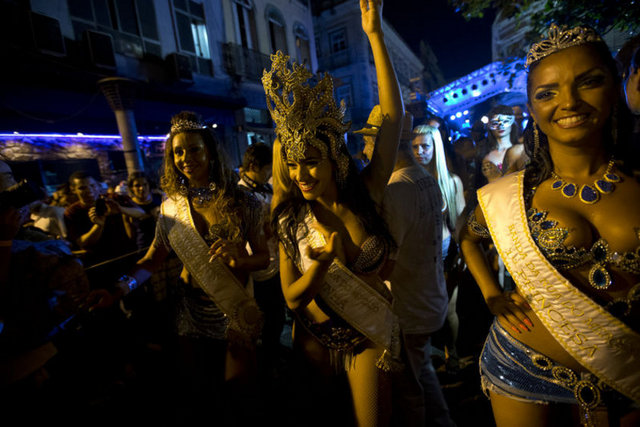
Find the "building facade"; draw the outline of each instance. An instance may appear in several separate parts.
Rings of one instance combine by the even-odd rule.
[[[5,58],[12,58],[11,67],[5,67],[9,75],[1,82],[0,153],[11,162],[21,162],[54,144],[59,161],[77,160],[78,153],[98,159],[105,144],[91,144],[90,138],[64,138],[64,135],[90,134],[94,136],[119,135],[118,124],[98,82],[111,77],[126,78],[130,85],[109,88],[130,110],[134,129],[141,135],[164,135],[168,132],[170,116],[182,110],[197,111],[207,124],[216,129],[234,166],[239,164],[247,145],[256,141],[271,142],[273,133],[260,80],[263,68],[270,66],[269,55],[279,49],[310,65],[313,70],[317,67],[311,10],[307,0],[35,0],[28,1],[1,0],[0,4],[3,23],[3,36],[0,46]],[[140,138],[146,166],[154,169],[162,152],[158,138]],[[102,178],[111,173],[119,161],[99,161]],[[51,185],[65,176],[43,177],[44,185]],[[118,152],[117,136],[110,146]],[[113,107],[112,94],[107,94]]]
[[[335,95],[337,99],[344,100],[347,106],[347,120],[352,121],[352,130],[357,130],[365,124],[371,110],[378,102],[378,93],[377,78],[371,49],[366,34],[362,31],[360,11],[358,2],[320,1],[314,11],[315,44],[317,52],[318,72],[329,72],[334,79]],[[401,88],[405,103],[409,103],[412,83],[411,79],[422,75],[423,66],[420,60],[390,25],[383,20],[383,30],[386,42]],[[359,139],[349,134],[347,142],[352,153],[358,151]]]

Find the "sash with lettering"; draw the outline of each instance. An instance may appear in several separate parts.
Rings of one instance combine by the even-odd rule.
[[[528,225],[523,190],[524,171],[512,174],[493,182],[478,190],[478,198],[493,240],[504,263],[516,283],[518,291],[529,303],[533,310],[548,330],[569,354],[583,366],[611,387],[637,402],[640,402],[640,335],[601,307],[575,287],[555,269],[543,255],[533,240]]]
[[[229,320],[227,338],[247,343],[254,342],[260,334],[263,321],[263,316],[255,300],[227,267],[218,258],[210,263],[208,253],[209,247],[197,231],[193,222],[187,198],[180,196],[174,196],[164,201],[162,205],[162,218],[169,243],[193,278]]]
[[[398,319],[392,311],[390,302],[371,286],[359,278],[340,261],[335,259],[330,266],[325,276],[325,282],[318,294],[330,308],[350,324],[354,328],[378,346],[384,348],[384,352],[375,365],[385,371],[396,370],[400,367],[399,356],[400,352],[399,329]],[[307,227],[298,227],[298,239],[301,258],[299,268],[304,272],[312,262],[307,253],[307,246],[317,248],[325,245],[326,241],[321,233],[313,227],[315,217],[309,208],[304,218]],[[302,233],[307,231],[306,236]]]

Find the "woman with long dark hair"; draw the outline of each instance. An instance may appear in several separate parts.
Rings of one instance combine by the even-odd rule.
[[[616,109],[620,101],[617,71],[606,44],[594,30],[581,27],[566,29],[552,25],[546,39],[533,45],[527,56],[528,107],[533,119],[525,132],[524,142],[530,162],[526,170],[504,177],[478,190],[479,206],[471,216],[463,234],[462,247],[467,263],[479,286],[490,310],[496,317],[486,341],[480,360],[483,387],[490,396],[497,426],[608,425],[609,420],[635,426],[639,420],[640,388],[640,260],[638,253],[640,246],[640,184],[616,167]],[[491,238],[516,284],[515,292],[502,292],[478,244],[485,238]]]
[[[356,423],[360,425],[387,425],[390,400],[388,371],[399,354],[397,323],[390,306],[390,291],[382,280],[389,272],[388,260],[396,245],[375,205],[381,202],[386,184],[393,170],[403,117],[402,100],[398,84],[384,41],[381,23],[382,1],[361,0],[362,26],[371,43],[378,78],[380,105],[385,118],[369,165],[359,174],[344,142],[344,134],[350,125],[343,123],[344,111],[335,103],[331,77],[326,75],[313,87],[306,81],[313,76],[304,67],[296,64],[289,70],[287,58],[280,53],[272,56],[272,69],[262,77],[269,107],[274,120],[281,150],[273,155],[282,158],[286,166],[285,171],[274,161],[274,186],[276,203],[272,216],[280,242],[280,270],[285,301],[295,314],[294,346],[315,371],[326,377],[338,374],[347,381]],[[339,396],[333,395],[333,404],[339,403]],[[314,400],[312,407],[322,404]]]

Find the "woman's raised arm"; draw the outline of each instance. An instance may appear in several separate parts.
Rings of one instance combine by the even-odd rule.
[[[363,30],[367,34],[372,50],[377,75],[379,102],[384,119],[383,124],[378,134],[370,165],[363,171],[363,178],[375,203],[381,203],[385,188],[395,165],[397,151],[404,113],[403,101],[398,82],[384,39],[382,27],[382,0],[360,0]]]

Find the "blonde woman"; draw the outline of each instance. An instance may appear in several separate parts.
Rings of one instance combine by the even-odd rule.
[[[457,242],[453,242],[456,248],[455,252],[451,252],[452,237],[455,233],[457,221],[465,207],[464,191],[462,181],[457,175],[450,172],[448,168],[441,134],[437,127],[426,125],[420,125],[413,129],[413,137],[412,144],[415,158],[437,181],[441,192],[444,204],[442,208],[444,217],[443,230],[442,258],[445,263],[445,274],[447,281],[447,287],[449,295],[449,302],[444,342],[447,352],[447,364],[448,368],[455,371],[458,367],[458,357],[456,349],[456,342],[458,333],[459,321],[456,311],[456,306],[458,290],[456,283],[449,279],[449,273],[460,260],[456,255],[457,251]]]

